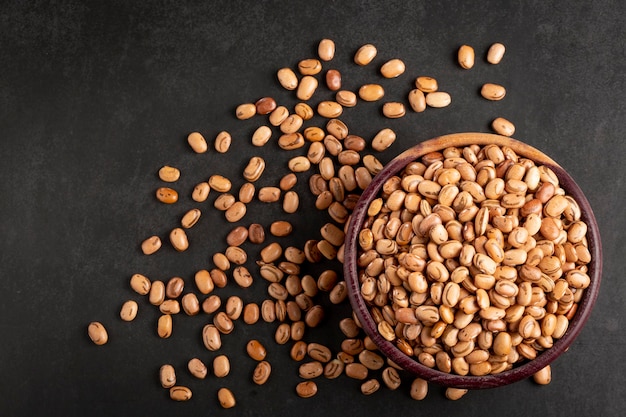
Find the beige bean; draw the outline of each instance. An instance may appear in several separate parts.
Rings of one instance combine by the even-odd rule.
[[[369,102],[380,100],[384,95],[384,90],[382,86],[378,84],[365,84],[359,88],[358,93],[359,97],[363,100]]]
[[[256,116],[256,106],[252,103],[243,103],[236,107],[235,113],[236,117],[240,120],[246,120],[252,118],[255,114]]]
[[[498,101],[504,98],[506,94],[506,89],[502,86],[497,84],[489,83],[485,83],[481,89],[481,94],[485,99],[493,101]]]
[[[314,116],[314,112],[312,107],[308,104],[303,102],[299,102],[294,108],[295,114],[299,116],[303,119],[303,121],[309,120]]]
[[[208,367],[198,358],[192,358],[188,363],[188,369],[191,374],[195,377],[199,379],[205,379],[208,373]]]
[[[141,295],[147,295],[150,291],[151,283],[149,279],[145,276],[141,274],[132,274],[130,281],[130,285],[132,289],[136,292]]]
[[[425,93],[429,93],[434,92],[438,90],[438,82],[435,78],[427,76],[418,76],[415,81],[415,87],[419,90]]]
[[[187,293],[182,297],[181,304],[184,311],[187,315],[192,316],[197,315],[200,311],[200,305],[199,301],[197,297],[194,293]]]
[[[172,333],[172,318],[170,314],[163,314],[158,318],[157,329],[157,333],[159,337],[164,338],[169,338]]]
[[[169,183],[175,182],[179,179],[181,174],[179,169],[175,167],[165,165],[158,170],[158,175],[161,180],[165,182],[171,182]]]
[[[95,321],[88,324],[88,335],[92,342],[97,345],[105,345],[108,341],[108,333],[106,329],[102,323]]]
[[[203,327],[202,338],[204,345],[208,350],[212,351],[216,351],[220,349],[222,344],[219,330],[212,324],[208,324]]]
[[[331,119],[339,117],[343,112],[343,107],[338,103],[334,101],[323,101],[318,104],[317,111],[320,116]]]
[[[156,190],[156,198],[161,202],[167,204],[175,204],[178,200],[178,192],[172,188],[166,187],[161,187]]]
[[[318,326],[322,321],[324,317],[324,311],[321,305],[315,305],[306,312],[304,321],[308,327],[314,328]]]
[[[161,239],[157,236],[152,236],[142,242],[141,246],[142,252],[146,255],[150,255],[156,252],[161,248],[162,244]]]
[[[425,101],[428,106],[434,108],[440,108],[447,107],[451,102],[451,97],[449,93],[440,91],[434,91],[436,92],[427,93],[425,97]]]
[[[550,365],[547,365],[547,366],[543,368],[534,374],[533,377],[534,382],[540,385],[546,385],[550,383],[552,378],[551,375],[551,369]]]
[[[468,389],[464,389],[458,388],[448,387],[445,392],[445,395],[447,399],[452,400],[458,400],[464,396],[468,391]]]
[[[298,156],[293,158],[288,161],[288,167],[292,172],[297,173],[305,172],[309,170],[311,165],[310,161],[304,156]]]
[[[356,106],[357,102],[357,96],[354,92],[346,90],[342,90],[336,92],[335,98],[336,102],[340,104],[341,106],[346,107],[352,107]]]
[[[359,48],[356,52],[354,56],[354,62],[358,65],[363,66],[367,65],[375,58],[377,54],[377,50],[375,46],[371,44],[365,44]]]
[[[196,185],[193,190],[191,196],[194,201],[199,202],[203,202],[207,199],[210,192],[210,187],[208,183],[209,182],[201,182]]]
[[[303,135],[306,140],[310,142],[320,142],[324,139],[325,135],[325,134],[324,130],[316,126],[311,126],[304,129]]]
[[[347,125],[339,119],[332,119],[327,122],[326,127],[327,132],[333,137],[339,140],[343,140],[348,136],[349,132]]]
[[[227,388],[223,387],[217,391],[218,400],[222,408],[227,409],[233,408],[236,404],[236,400],[231,390]]]
[[[371,145],[374,150],[381,152],[389,147],[395,142],[396,138],[396,134],[392,129],[388,128],[384,128],[377,133],[374,137]]]
[[[303,381],[296,385],[296,394],[302,398],[309,398],[315,396],[317,393],[318,388],[314,381]]]
[[[229,132],[225,131],[220,131],[217,135],[214,142],[214,147],[217,152],[223,154],[227,152],[230,148],[232,142],[232,138]]]
[[[188,229],[194,226],[199,220],[201,216],[201,211],[198,209],[191,209],[185,213],[181,219],[180,225],[185,229]]]
[[[189,245],[188,239],[184,229],[180,228],[176,228],[171,231],[169,236],[171,244],[176,250],[180,252],[184,251],[188,249]]]
[[[487,54],[487,61],[491,64],[499,64],[503,58],[506,48],[502,43],[493,43],[489,48]]]
[[[162,387],[168,389],[176,385],[176,375],[175,370],[173,366],[169,364],[165,364],[160,367],[159,372],[159,379]]]
[[[282,68],[278,70],[277,75],[278,80],[282,87],[288,90],[295,90],[298,86],[298,80],[297,76],[293,70],[289,68]]]
[[[345,364],[340,360],[336,358],[330,361],[324,366],[324,370],[323,375],[328,379],[336,379],[344,372]]]
[[[226,355],[218,355],[213,359],[213,363],[212,365],[213,369],[213,373],[216,377],[221,378],[227,376],[230,372],[230,361]]]
[[[305,145],[305,138],[302,133],[296,132],[292,132],[294,133],[289,133],[281,135],[278,140],[278,144],[281,149],[288,150],[293,150],[301,148]]]
[[[474,65],[475,58],[475,54],[474,50],[471,46],[467,45],[462,45],[458,51],[458,61],[460,66],[465,69],[471,69]]]
[[[501,135],[511,137],[515,132],[515,127],[513,123],[501,117],[498,117],[492,121],[492,127],[495,132]]]
[[[298,68],[299,72],[303,75],[314,75],[319,73],[322,69],[322,63],[318,59],[314,58],[307,58],[309,59],[304,59],[298,62]]]
[[[323,365],[318,361],[312,361],[310,362],[305,362],[299,366],[299,376],[304,379],[313,379],[323,374]]]
[[[187,401],[191,399],[192,393],[191,389],[185,386],[176,386],[176,385],[169,388],[169,394],[171,399],[175,401]]]
[[[335,54],[335,44],[333,40],[329,39],[323,39],[319,42],[318,49],[318,55],[321,60],[325,61],[329,61],[333,59]]]
[[[303,101],[307,101],[311,99],[316,90],[318,86],[318,82],[316,78],[310,75],[305,75],[300,81],[299,85],[297,86],[297,90],[296,95],[298,99]]]
[[[282,106],[277,106],[270,114],[268,118],[268,120],[272,126],[280,126],[281,123],[284,122],[287,117],[289,117],[289,109],[286,108],[288,107]]]
[[[416,112],[423,112],[426,108],[426,101],[424,93],[419,89],[414,89],[409,92],[408,99],[411,109]]]
[[[135,319],[138,311],[138,305],[136,301],[132,300],[127,300],[122,306],[120,310],[120,317],[123,321],[127,321],[127,322],[131,321]]]
[[[187,140],[188,143],[194,152],[199,153],[204,153],[208,150],[208,146],[206,141],[202,134],[198,132],[193,132],[188,135]]]
[[[263,125],[256,128],[251,137],[251,142],[253,146],[261,147],[265,145],[271,139],[272,135],[272,131],[270,127]],[[285,118],[278,124],[281,124],[287,119],[288,115],[285,115]]]
[[[225,217],[227,221],[232,222],[236,222],[242,219],[245,215],[247,210],[245,204],[240,201],[237,201],[225,211]]]
[[[388,102],[383,105],[382,111],[384,116],[388,118],[401,118],[406,114],[406,110],[404,104],[400,102]]]
[[[380,71],[381,75],[386,78],[395,78],[399,76],[404,73],[406,68],[404,62],[399,59],[391,59],[385,63],[381,66]]]

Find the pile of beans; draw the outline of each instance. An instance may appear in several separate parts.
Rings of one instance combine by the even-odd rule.
[[[155,332],[161,339],[173,336],[173,315],[207,316],[199,338],[208,352],[220,352],[223,337],[228,337],[239,324],[275,323],[274,341],[280,345],[290,344],[290,357],[298,364],[296,394],[307,399],[319,391],[314,378],[334,379],[343,376],[360,381],[362,394],[371,395],[383,386],[395,391],[406,377],[394,362],[384,358],[350,313],[338,322],[345,339],[337,346],[327,346],[310,339],[310,329],[326,324],[326,306],[347,303],[346,285],[340,273],[346,227],[359,196],[383,166],[373,153],[387,150],[397,140],[394,130],[385,127],[368,140],[354,132],[338,117],[360,102],[382,102],[381,114],[389,120],[450,105],[452,99],[431,76],[417,74],[405,101],[384,101],[385,89],[377,80],[369,80],[354,92],[343,88],[341,72],[329,64],[335,58],[335,42],[324,38],[318,45],[318,56],[301,60],[295,69],[287,67],[277,70],[278,83],[299,101],[291,109],[268,96],[237,106],[235,118],[262,120],[249,139],[255,149],[275,142],[286,154],[285,172],[276,185],[257,186],[267,167],[264,159],[257,155],[245,161],[241,177],[233,180],[217,173],[197,183],[188,197],[198,205],[185,213],[167,236],[151,235],[140,244],[143,255],[154,256],[168,244],[179,253],[190,249],[188,234],[202,219],[210,195],[216,195],[212,207],[224,214],[226,249],[211,256],[213,268],[197,270],[193,278],[152,279],[138,272],[130,277],[130,288],[143,299],[124,301],[119,314],[122,321],[133,321],[142,309],[152,306],[160,312]],[[373,302],[372,313],[379,317],[381,332],[424,362],[439,366],[449,340],[466,338],[463,359],[476,374],[471,358],[487,352],[488,332],[510,332],[509,340],[496,335],[490,345],[494,355],[515,363],[514,351],[527,358],[562,332],[584,285],[584,226],[572,217],[575,204],[565,196],[548,172],[533,168],[503,149],[446,150],[444,155],[415,165],[385,186],[385,194],[371,206],[371,222],[362,234],[363,295]],[[284,217],[264,225],[247,218],[249,204],[254,201],[280,205],[285,216],[306,212],[295,186],[300,181],[307,182],[316,209],[327,213],[329,221],[320,225],[318,235],[308,237],[303,245],[268,242],[268,236],[288,242],[296,227]],[[240,362],[220,353],[208,364],[199,357],[190,358],[186,369],[175,369],[172,364],[160,364],[159,383],[174,401],[191,400],[192,390],[183,378],[223,378]],[[163,185],[156,190],[154,198],[166,205],[177,204],[182,197],[175,188],[185,168],[166,165],[157,170]],[[253,384],[264,385],[273,371],[264,345],[257,339],[243,341],[248,356],[257,363],[250,376]],[[190,132],[186,140],[192,153],[228,153],[234,138],[224,130],[210,143],[201,132]],[[260,279],[267,284],[267,297],[259,302],[233,295],[224,300],[214,291],[232,284],[244,290]],[[395,58],[381,64],[379,74],[384,79],[400,78],[408,70],[402,60]],[[379,51],[369,43],[359,48],[352,59],[357,66],[372,65]],[[108,331],[99,321],[88,324],[88,335],[96,345],[108,342]],[[501,100],[506,94],[503,86],[486,82],[480,93],[487,100]],[[464,44],[458,51],[460,68],[469,69],[475,64],[474,49]],[[419,401],[427,395],[428,384],[416,377],[410,382],[409,396]],[[223,386],[216,393],[218,402],[224,409],[236,406],[235,392]],[[507,119],[496,118],[491,125],[495,132],[511,137],[516,128]],[[499,64],[505,51],[503,44],[493,44],[486,58],[490,64]],[[539,219],[547,209],[552,223],[532,220],[527,228],[513,212],[532,211],[525,216]],[[334,93],[334,100],[311,101],[321,89]],[[446,398],[460,399],[467,390],[447,388]],[[536,227],[553,229],[557,235],[538,239]],[[244,244],[258,245],[258,255],[243,250]],[[489,204],[497,196],[512,206]],[[549,382],[549,372],[536,380],[540,383]],[[447,199],[448,205],[434,205],[437,199]],[[467,182],[470,170],[477,175]],[[456,323],[459,331],[447,330]],[[237,190],[232,185],[244,181]],[[519,316],[520,325],[511,324]],[[519,278],[512,277],[519,267]]]
[[[564,335],[590,279],[586,269],[591,257],[586,238],[587,226],[582,220],[578,203],[561,188],[554,172],[548,167],[518,156],[510,148],[493,145],[454,147],[427,154],[384,183],[379,197],[370,202],[364,226],[359,234],[359,276],[362,297],[368,302],[379,333],[408,356],[413,356],[423,365],[448,373],[480,376],[502,372],[525,360],[531,360]]]

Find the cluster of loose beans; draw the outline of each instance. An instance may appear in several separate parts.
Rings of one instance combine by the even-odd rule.
[[[587,270],[591,257],[586,238],[587,226],[582,220],[579,205],[559,184],[559,180],[549,167],[518,156],[511,148],[493,145],[452,148],[427,154],[384,183],[380,196],[369,204],[366,221],[359,235],[360,254],[357,261],[360,271],[361,294],[369,304],[380,334],[407,355],[414,357],[425,366],[449,373],[480,376],[502,372],[525,360],[531,360],[564,335],[590,280]],[[549,366],[536,377],[540,382],[551,379]]]
[[[307,330],[324,322],[325,311],[321,297],[336,305],[346,302],[347,288],[340,274],[331,266],[315,276],[306,267],[328,261],[343,261],[345,230],[359,196],[383,166],[372,152],[383,152],[396,141],[395,131],[385,127],[368,140],[350,131],[347,124],[339,118],[345,108],[353,107],[359,102],[381,102],[386,94],[381,84],[370,82],[353,91],[342,88],[342,74],[337,68],[324,68],[335,56],[335,42],[324,38],[319,44],[317,57],[300,60],[295,70],[287,67],[277,70],[277,80],[284,89],[294,92],[298,103],[291,109],[268,96],[237,106],[235,117],[244,121],[256,117],[263,120],[250,137],[252,147],[262,147],[274,140],[283,151],[307,150],[286,160],[286,171],[275,186],[255,186],[267,168],[261,155],[250,158],[241,174],[244,183],[235,191],[231,179],[215,174],[197,184],[189,197],[200,206],[188,210],[168,235],[170,245],[178,252],[189,249],[188,233],[202,218],[201,204],[217,192],[213,205],[233,227],[225,231],[226,250],[212,254],[213,268],[198,270],[191,284],[179,276],[164,281],[136,273],[130,278],[130,287],[160,311],[156,332],[161,339],[172,336],[172,316],[181,313],[191,316],[206,314],[209,319],[199,336],[208,351],[220,351],[222,337],[231,333],[239,320],[249,325],[259,322],[277,323],[274,338],[279,345],[291,344],[290,357],[299,364],[298,373],[302,380],[294,390],[305,399],[318,393],[315,378],[322,376],[332,380],[343,375],[361,381],[361,392],[370,395],[383,385],[393,390],[401,384],[401,368],[381,356],[354,316],[345,317],[339,324],[345,338],[337,348],[306,340]],[[544,260],[539,263],[527,262],[533,273],[554,257],[560,266],[541,272],[532,287],[544,290],[541,294],[512,279],[508,269],[498,270],[499,292],[489,286],[489,278],[465,288],[476,267],[494,276],[492,249],[508,254],[504,228],[516,222],[509,209],[478,205],[477,189],[483,178],[501,170],[500,163],[487,166],[491,153],[471,147],[459,154],[428,163],[424,172],[406,173],[405,178],[412,178],[402,201],[396,199],[398,189],[387,194],[377,213],[372,213],[371,246],[362,239],[361,266],[365,268],[364,295],[373,301],[383,320],[395,331],[402,327],[406,335],[397,337],[422,360],[437,345],[456,306],[469,293],[488,293],[464,307],[476,308],[489,301],[492,331],[500,330],[506,318],[498,315],[514,289],[529,296],[528,309],[543,301],[552,306],[549,289],[557,270],[572,276],[571,260],[560,262],[574,251],[581,261],[585,255],[581,249],[558,244],[537,246]],[[302,207],[295,186],[303,178],[307,182],[317,210],[326,212],[330,220],[319,228],[319,236],[312,236],[301,246],[266,242],[267,235],[284,238],[292,235],[295,226],[281,218],[268,225],[253,222],[243,225],[251,201],[281,204],[284,214],[295,214]],[[451,94],[440,90],[436,78],[419,74],[407,96],[408,109],[417,113],[450,105]],[[465,248],[473,219],[502,218],[503,227],[477,223],[473,245],[478,265],[455,261],[468,272],[464,275],[451,268],[454,258],[440,259],[446,252],[469,251]],[[449,190],[453,183],[438,184],[451,174],[447,160],[463,158],[479,177],[471,188],[463,185],[453,200]],[[258,276],[266,282],[268,298],[258,303],[233,295],[224,301],[213,290],[229,285],[231,279],[240,288],[249,288]],[[211,370],[218,379],[230,374],[230,359],[221,353],[206,365],[198,356],[189,360],[187,370],[194,378],[205,379]],[[226,155],[234,139],[224,130],[215,136],[212,147],[201,132],[191,132],[186,140],[196,155],[212,151]],[[255,384],[263,385],[271,376],[272,369],[260,340],[248,340],[245,351],[257,364],[251,376]],[[164,185],[156,190],[155,197],[164,204],[176,204],[180,197],[175,187],[182,170],[165,165],[157,172]],[[190,387],[178,383],[177,372],[170,363],[160,367],[160,383],[174,401],[187,401],[193,396]],[[392,58],[380,66],[380,75],[387,79],[399,77],[407,71],[404,61]],[[434,281],[425,293],[426,283],[403,279],[402,272],[412,261],[426,272],[424,279]],[[353,62],[359,66],[371,65],[379,51],[369,43],[356,51]],[[387,118],[400,118],[408,112],[404,102],[383,102],[380,113]],[[539,322],[538,312],[526,313],[525,307],[520,314],[530,317],[529,336],[534,337],[531,347],[550,338],[548,334],[536,335]],[[87,331],[94,344],[106,344],[109,335],[101,322],[91,322]],[[161,237],[154,234],[140,243],[143,254],[154,255],[164,246]],[[123,321],[133,321],[140,310],[137,300],[125,301],[119,315]],[[480,92],[485,99],[498,100],[504,98],[504,87],[486,83]],[[428,392],[427,382],[418,377],[411,382],[410,397],[422,400]],[[467,70],[474,65],[474,49],[465,45],[459,49],[459,65]],[[510,137],[516,128],[507,119],[496,118],[491,125],[496,132]],[[216,393],[221,407],[230,408],[236,404],[234,393],[224,386]],[[504,45],[495,43],[489,50],[487,59],[490,64],[498,64],[504,53]],[[335,99],[312,104],[316,91],[323,88],[335,94]],[[514,178],[485,188],[485,192],[519,185],[524,182]],[[569,285],[556,304],[560,306],[581,294]],[[259,257],[251,260],[242,246],[246,241],[260,246]],[[440,211],[430,204],[440,196],[452,200],[447,210]],[[568,221],[558,221],[559,235],[551,241],[560,243],[562,233],[575,227]],[[449,387],[445,396],[458,400],[466,391]],[[428,236],[438,243],[436,257],[430,245],[417,245]],[[468,322],[458,330],[472,329],[469,311],[460,320]],[[479,167],[464,153],[472,151],[485,167]],[[554,326],[562,326],[561,310],[550,312],[556,314]],[[445,314],[434,310],[436,302],[443,302]],[[386,190],[406,183],[398,177],[397,183],[388,184]],[[419,285],[415,301],[409,285]],[[415,342],[420,334],[427,339],[420,346]],[[407,213],[411,214],[410,228],[406,229]],[[551,205],[547,200],[540,203],[544,210]],[[396,270],[384,281],[385,271]],[[554,184],[554,196],[562,194]],[[413,317],[403,318],[410,308]],[[434,167],[445,164],[435,175]],[[325,121],[314,124],[315,116]],[[487,235],[492,239],[478,244]],[[456,237],[460,244],[449,243]],[[442,285],[446,280],[455,286]],[[455,172],[464,172],[458,165]]]

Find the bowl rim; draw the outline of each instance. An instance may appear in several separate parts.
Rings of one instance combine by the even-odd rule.
[[[590,316],[599,292],[602,273],[602,249],[599,228],[590,204],[583,192],[571,176],[557,163],[541,151],[525,143],[513,138],[489,133],[467,132],[449,134],[428,139],[402,152],[385,165],[363,192],[352,213],[346,234],[344,252],[344,276],[348,289],[348,297],[354,312],[363,329],[383,354],[400,367],[414,375],[443,386],[471,389],[493,388],[510,384],[529,377],[549,364],[566,351],[581,331]],[[399,172],[409,163],[432,151],[440,151],[448,147],[461,147],[473,144],[484,145],[493,143],[513,149],[517,155],[528,158],[553,170],[563,188],[574,197],[581,210],[581,218],[587,225],[587,239],[592,258],[588,268],[591,281],[582,298],[564,336],[556,341],[551,348],[539,353],[536,358],[504,372],[482,376],[464,376],[444,372],[425,366],[402,352],[392,343],[383,338],[378,332],[377,327],[361,294],[356,261],[358,234],[365,219],[370,201],[376,197],[386,180]]]

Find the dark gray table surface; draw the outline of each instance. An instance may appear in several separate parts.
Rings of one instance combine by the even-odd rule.
[[[0,298],[0,412],[3,416],[198,415],[462,415],[621,416],[626,412],[625,363],[623,359],[626,337],[623,267],[626,252],[623,239],[626,186],[624,123],[626,12],[622,1],[593,1],[312,2],[174,1],[129,2],[125,1],[3,2],[0,6]],[[384,126],[395,130],[399,139],[385,152],[375,154],[383,163],[413,144],[441,134],[469,131],[490,132],[490,120],[501,115],[517,124],[515,137],[546,152],[568,170],[586,193],[599,223],[604,245],[604,275],[597,306],[581,335],[567,353],[553,363],[553,382],[543,388],[528,380],[497,389],[474,391],[456,403],[445,399],[442,388],[433,385],[427,398],[419,403],[408,397],[408,378],[396,392],[384,388],[367,398],[360,393],[359,382],[343,376],[337,380],[318,379],[319,393],[314,399],[298,399],[294,387],[299,381],[297,366],[289,357],[289,345],[279,346],[272,341],[276,323],[249,326],[237,321],[234,333],[224,338],[223,352],[230,356],[233,370],[228,377],[193,380],[184,366],[194,355],[208,362],[216,355],[203,348],[199,333],[211,316],[175,317],[173,337],[164,341],[155,335],[158,312],[128,287],[129,276],[137,272],[162,280],[181,275],[191,292],[195,270],[212,267],[211,254],[225,249],[224,235],[230,226],[211,206],[216,193],[200,206],[206,214],[190,233],[191,249],[176,254],[167,243],[157,255],[143,257],[138,244],[153,233],[165,237],[184,211],[194,206],[189,197],[194,184],[218,173],[232,178],[236,188],[242,183],[240,172],[249,157],[258,154],[267,160],[268,168],[258,185],[273,185],[286,171],[287,154],[273,145],[255,149],[250,143],[251,132],[265,119],[235,120],[235,106],[268,95],[291,107],[296,103],[293,93],[283,90],[276,81],[276,70],[313,56],[322,37],[336,40],[337,57],[324,67],[342,70],[345,88],[355,90],[365,82],[380,82],[388,91],[384,99],[404,101],[417,75],[432,75],[452,97],[452,105],[391,121],[381,116],[380,103],[363,103],[341,115],[352,131],[368,140]],[[301,211],[285,216],[278,205],[252,204],[241,225],[283,217],[294,224],[296,234],[279,242],[287,246],[315,236],[328,217],[312,208],[313,200],[302,180],[296,187],[301,196]],[[266,343],[274,372],[267,386],[257,387],[249,380],[254,364],[245,354],[244,342],[255,337]],[[167,164],[181,167],[180,203],[165,207],[154,199],[158,168]],[[187,133],[200,130],[211,142],[221,129],[231,132],[234,144],[228,154],[194,155],[186,143]],[[173,403],[158,383],[158,368],[165,362],[178,368],[179,382],[194,388],[194,397],[188,403]],[[306,333],[306,341],[318,340],[336,350],[342,338],[335,322],[350,313],[348,304],[329,308],[323,325]],[[260,277],[247,292],[230,285],[216,292],[225,297],[237,293],[245,300],[260,302],[268,296]],[[110,342],[101,348],[90,343],[85,329],[91,320],[103,321],[109,330]],[[366,43],[374,43],[380,52],[372,65],[360,69],[350,61],[357,48]],[[383,80],[376,71],[390,58],[403,58],[408,71],[396,80]],[[456,49],[465,42],[476,49],[476,67],[466,72],[455,63]],[[484,82],[503,83],[508,94],[501,102],[487,102],[477,93]],[[234,410],[221,410],[215,397],[219,386],[231,387],[239,402]],[[501,65],[487,65],[484,54],[492,42],[503,42],[508,48]],[[127,298],[139,301],[139,317],[132,323],[121,322],[117,312]],[[322,88],[313,102],[333,96]]]

